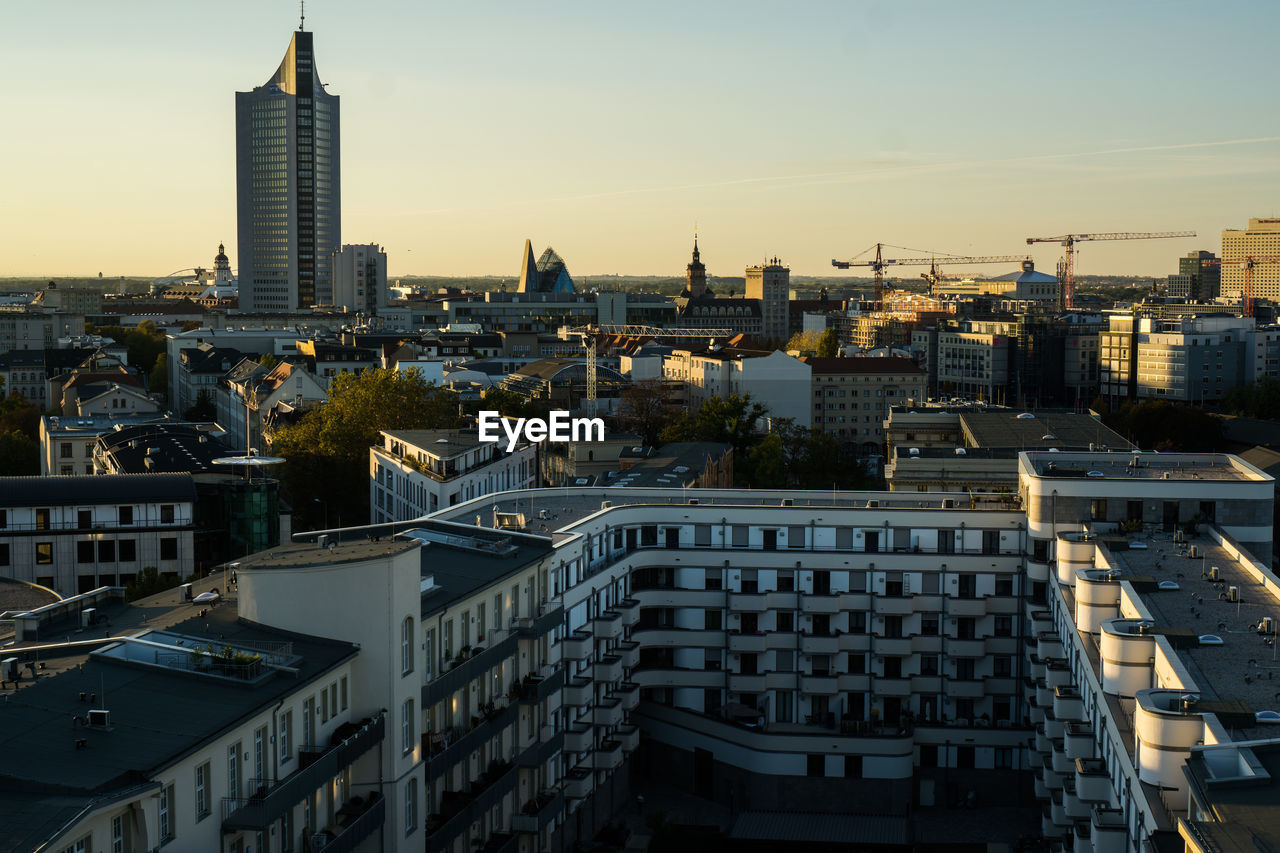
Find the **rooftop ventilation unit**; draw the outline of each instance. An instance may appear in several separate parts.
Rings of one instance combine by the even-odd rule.
[[[1188,554],[1189,558],[1195,559],[1200,556],[1198,549],[1196,545],[1191,545]]]
[[[1258,630],[1260,634],[1271,634],[1275,633],[1275,624],[1273,618],[1269,616],[1261,618],[1258,624]]]
[[[92,727],[105,728],[110,727],[110,714],[109,710],[103,709],[90,709],[87,713],[87,724]]]
[[[1179,695],[1179,704],[1180,710],[1186,713],[1194,712],[1200,699],[1199,694],[1189,693]]]
[[[1208,575],[1209,580],[1213,581],[1217,581],[1221,580],[1221,573],[1218,566],[1211,566]]]
[[[1224,644],[1224,642],[1220,636],[1212,634],[1205,634],[1198,637],[1200,645],[1205,646],[1220,646]]]
[[[1227,600],[1231,602],[1236,602],[1240,601],[1240,594],[1238,586],[1232,585],[1228,587],[1227,594]]]

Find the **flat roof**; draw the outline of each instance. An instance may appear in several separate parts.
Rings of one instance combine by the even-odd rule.
[[[400,539],[384,538],[343,538],[336,535],[329,538],[334,547],[322,547],[315,541],[291,542],[254,554],[239,558],[235,567],[244,570],[293,569],[325,566],[391,557],[408,550],[418,547],[419,543]]]
[[[1009,409],[1000,411],[966,411],[960,414],[960,423],[966,444],[974,448],[993,447],[1010,447],[1024,449],[1035,449],[1053,447],[1087,447],[1091,444],[1101,447],[1130,448],[1132,443],[1091,415],[1072,412],[1025,412]]]
[[[453,524],[427,521],[413,526],[402,533],[405,538],[425,540],[421,548],[421,576],[432,580],[432,585],[423,590],[421,615],[425,616],[437,612],[487,586],[548,556],[553,550],[552,541],[544,536],[473,526],[466,528]]]
[[[1280,700],[1275,698],[1280,683],[1268,678],[1273,651],[1255,627],[1265,615],[1280,620],[1280,600],[1245,573],[1232,556],[1208,535],[1195,536],[1184,543],[1174,542],[1172,533],[1148,532],[1128,536],[1124,542],[1144,544],[1146,548],[1134,548],[1109,539],[1106,543],[1117,568],[1134,576],[1178,583],[1178,590],[1143,590],[1139,594],[1160,628],[1189,629],[1197,636],[1211,634],[1221,638],[1222,645],[1200,645],[1177,649],[1177,654],[1197,684],[1203,703],[1213,701],[1243,703],[1251,712],[1280,709]],[[1265,738],[1273,733],[1264,726],[1238,726],[1235,731]],[[1226,601],[1226,589],[1235,585],[1242,594],[1241,602]],[[1207,579],[1210,568],[1217,566],[1222,580],[1215,582]],[[1192,544],[1197,549],[1196,559],[1189,556]]]
[[[193,502],[196,498],[194,483],[190,473],[155,473],[151,474],[87,475],[57,475],[10,477],[0,477],[0,507],[42,507],[77,505],[96,505],[105,503],[172,502]]]
[[[1116,451],[1111,453],[1085,452],[1030,452],[1024,455],[1034,475],[1044,478],[1091,479],[1160,480],[1167,472],[1169,479],[1183,482],[1194,480],[1250,482],[1269,481],[1273,478],[1242,463],[1238,464],[1231,455],[1219,453],[1169,453]]]
[[[185,755],[199,749],[258,710],[269,709],[276,701],[358,653],[355,645],[288,632],[238,620],[233,607],[220,606],[173,626],[172,632],[217,643],[248,644],[291,643],[300,675],[273,674],[259,681],[228,686],[223,680],[183,671],[146,666],[79,652],[82,663],[9,694],[0,707],[0,752],[5,758],[0,778],[0,803],[13,797],[46,800],[56,795],[54,804],[71,816],[105,795],[135,787]],[[50,822],[44,815],[6,808],[0,810],[0,850],[29,850],[50,836]],[[72,716],[86,716],[90,708],[110,711],[109,727],[71,726]],[[81,699],[82,693],[96,696],[93,702]],[[113,644],[105,638],[98,649]]]
[[[470,452],[485,443],[480,441],[478,430],[460,430],[397,430],[383,431],[384,435],[438,457],[450,458]]]

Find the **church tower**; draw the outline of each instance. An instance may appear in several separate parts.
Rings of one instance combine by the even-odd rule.
[[[700,253],[695,234],[695,238],[691,261],[687,266],[685,291],[681,295],[691,299],[698,299],[707,293],[705,265],[700,261]]]

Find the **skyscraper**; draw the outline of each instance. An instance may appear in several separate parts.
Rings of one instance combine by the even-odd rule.
[[[341,240],[339,118],[339,98],[326,92],[315,69],[311,31],[294,31],[288,50],[275,73],[266,83],[248,92],[236,92],[237,193],[240,308],[245,310],[286,311],[333,303],[332,260]]]

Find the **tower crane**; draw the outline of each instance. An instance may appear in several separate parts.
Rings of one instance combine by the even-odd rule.
[[[570,335],[581,336],[586,353],[587,389],[586,409],[589,416],[596,415],[598,382],[597,361],[597,339],[606,336],[667,338],[707,338],[711,340],[732,337],[734,333],[730,328],[666,328],[644,325],[629,325],[590,324],[583,326],[561,329],[560,338],[565,340]]]
[[[1175,232],[1108,232],[1078,233],[1049,237],[1027,237],[1026,241],[1028,245],[1036,243],[1058,243],[1065,247],[1065,263],[1060,267],[1062,271],[1059,277],[1061,281],[1063,307],[1072,309],[1074,296],[1074,246],[1075,242],[1106,240],[1124,240],[1193,237],[1197,235],[1193,231],[1177,231]]]
[[[874,259],[858,260],[861,255],[849,260],[832,260],[832,266],[838,269],[848,269],[852,267],[870,267],[874,275],[874,305],[878,310],[882,304],[883,290],[883,269],[888,266],[930,266],[930,273],[921,275],[929,282],[931,296],[935,284],[940,277],[937,268],[938,263],[955,264],[1019,263],[1030,259],[1023,255],[976,256],[957,256],[938,253],[926,258],[884,258],[882,250],[887,244],[878,243],[861,254],[876,250]],[[906,248],[905,251],[921,251]],[[889,247],[901,249],[905,247]]]
[[[1243,268],[1243,282],[1241,296],[1242,315],[1246,317],[1252,317],[1254,312],[1253,299],[1252,276],[1255,267],[1260,264],[1280,264],[1280,256],[1266,256],[1252,257],[1231,260],[1215,259],[1201,261],[1201,266],[1235,266]]]

